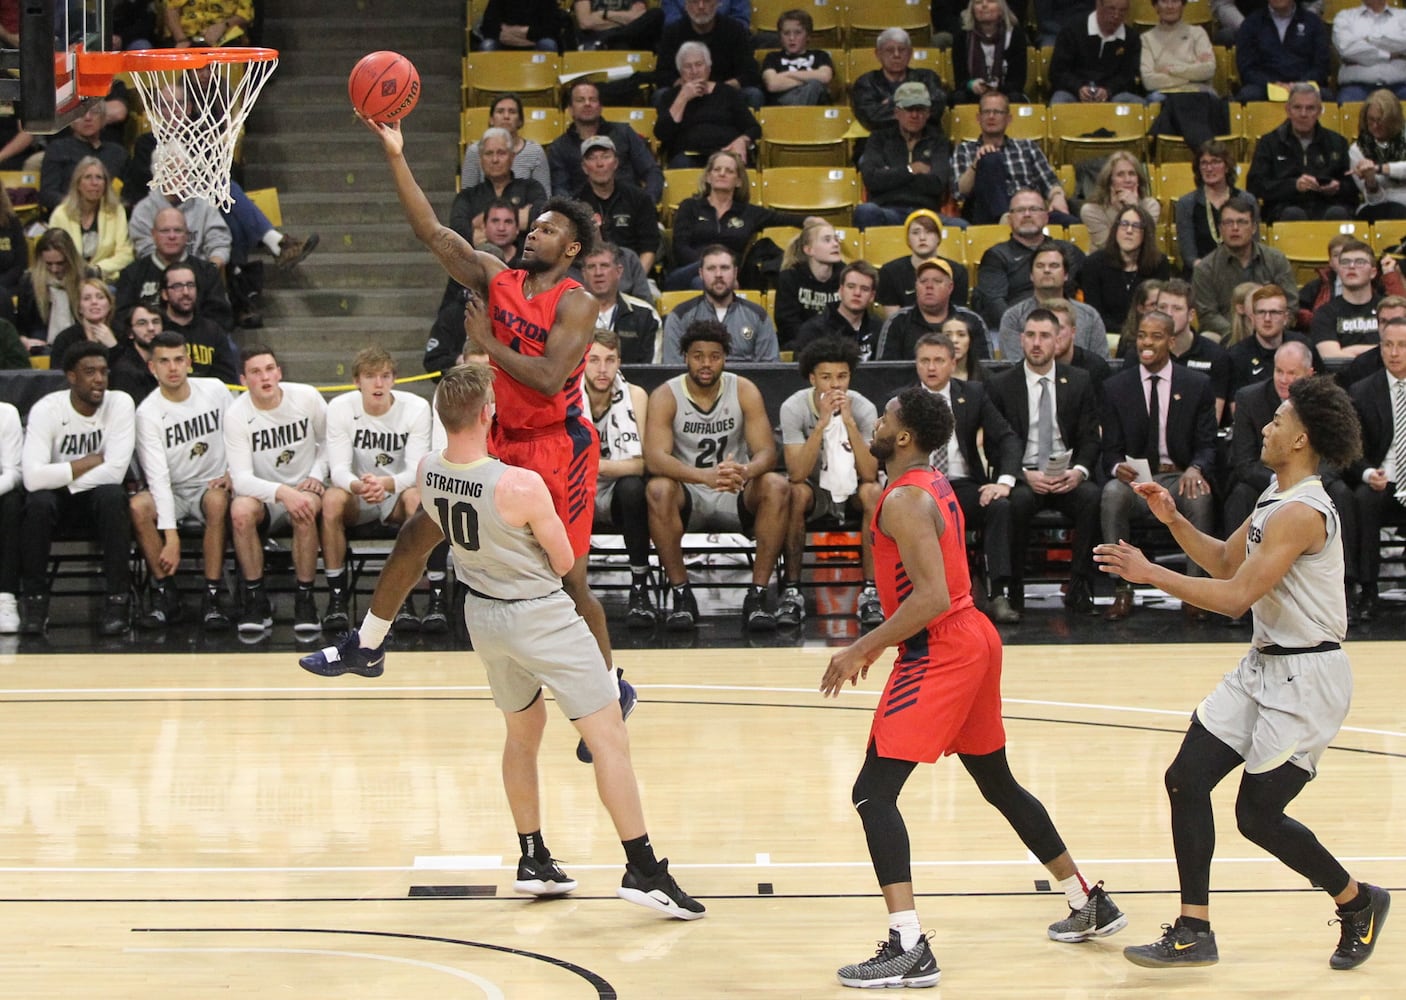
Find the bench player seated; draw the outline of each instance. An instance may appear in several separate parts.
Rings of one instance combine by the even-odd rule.
[[[205,586],[202,595],[201,620],[205,630],[223,630],[232,624],[220,601],[231,487],[225,458],[224,415],[231,402],[229,389],[218,379],[190,377],[191,360],[182,334],[167,330],[152,338],[148,368],[157,381],[157,390],[147,395],[136,411],[137,453],[147,487],[129,500],[132,530],[150,572],[149,608],[136,621],[140,628],[159,629],[182,618],[183,610],[174,577],[180,561],[179,523],[193,520],[203,525],[202,550]]]
[[[861,560],[864,581],[856,611],[863,625],[870,626],[883,622],[875,581],[868,526],[881,492],[878,482],[878,464],[868,447],[878,416],[875,406],[861,394],[849,388],[851,376],[859,364],[860,350],[856,341],[830,335],[814,341],[801,350],[797,365],[810,386],[796,391],[781,404],[780,422],[786,469],[791,488],[782,590],[778,604],[777,623],[788,626],[799,625],[805,617],[805,604],[800,585],[806,526],[826,518],[844,519],[847,511],[860,514]]]
[[[646,489],[651,536],[670,587],[670,605],[665,624],[674,631],[693,630],[699,611],[690,588],[682,551],[684,531],[744,531],[755,536],[756,548],[751,585],[742,605],[744,627],[754,630],[775,629],[777,620],[768,605],[767,588],[785,539],[790,490],[786,477],[774,471],[776,460],[775,440],[761,393],[753,381],[724,370],[732,339],[727,327],[714,318],[691,322],[677,344],[688,369],[655,389],[648,400],[644,446],[646,467],[651,476]]]
[[[349,629],[348,590],[345,568],[348,528],[375,523],[399,526],[418,509],[420,500],[415,478],[420,459],[429,451],[431,436],[431,407],[422,397],[393,389],[396,371],[393,358],[381,347],[367,347],[354,358],[353,379],[356,389],[334,398],[327,408],[326,453],[331,482],[323,497],[321,538],[324,570],[329,590],[328,604],[321,622],[324,632]],[[410,595],[394,619],[395,628],[418,631],[420,624]],[[432,598],[440,605],[430,612],[444,615],[442,587]]]
[[[272,626],[272,607],[264,586],[264,550],[261,532],[274,533],[291,528],[293,564],[296,578],[294,626],[296,632],[315,632],[322,629],[314,594],[319,539],[318,525],[327,474],[325,446],[327,404],[314,386],[283,381],[281,367],[271,348],[253,345],[244,352],[241,381],[249,390],[227,410],[225,429],[226,454],[234,493],[230,511],[236,555],[243,580],[242,610],[237,628],[243,633],[258,633]]]

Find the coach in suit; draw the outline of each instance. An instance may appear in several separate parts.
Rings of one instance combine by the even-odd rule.
[[[1010,494],[1019,470],[1020,449],[1018,440],[980,384],[951,378],[955,366],[954,345],[945,334],[930,331],[919,338],[915,348],[915,363],[920,383],[930,392],[941,395],[951,408],[956,424],[948,443],[931,454],[932,465],[944,473],[951,483],[967,526],[981,529],[984,562],[991,600],[988,611],[994,621],[1007,624],[1020,622],[1020,613],[1014,608],[1009,591],[1012,569]],[[988,464],[998,473],[994,482],[988,474]],[[983,436],[982,448],[977,447],[978,431]]]
[[[1206,471],[1214,467],[1216,429],[1215,396],[1210,377],[1172,362],[1170,355],[1176,324],[1168,314],[1153,310],[1139,320],[1137,334],[1138,365],[1126,367],[1104,384],[1102,463],[1108,479],[1101,496],[1102,540],[1112,543],[1129,537],[1132,518],[1147,520],[1153,518],[1144,501],[1131,489],[1137,473],[1126,457],[1146,458],[1153,478],[1171,492],[1179,512],[1201,532],[1212,533],[1215,513]],[[1127,617],[1133,606],[1132,586],[1119,579],[1115,589],[1115,600],[1104,618],[1114,622]],[[1193,620],[1205,620],[1205,611],[1183,603],[1183,611]],[[1204,576],[1204,570],[1189,560],[1188,574]]]
[[[1094,568],[1092,551],[1099,534],[1100,489],[1090,480],[1100,456],[1097,397],[1088,371],[1055,361],[1059,343],[1059,318],[1053,311],[1039,307],[1025,318],[1021,339],[1024,364],[1006,370],[988,382],[988,393],[1021,444],[1023,478],[1018,478],[1011,495],[1012,536],[1017,568],[1012,585],[1020,607],[1024,605],[1020,556],[1026,552],[1031,520],[1040,510],[1053,509],[1073,522],[1075,531],[1070,584],[1064,600],[1067,609],[1092,614]],[[1070,452],[1065,468],[1058,472],[1046,472],[1051,455]],[[1047,422],[1042,426],[1040,407],[1046,405]]]
[[[1380,567],[1380,530],[1385,525],[1406,525],[1406,319],[1394,318],[1379,325],[1380,353],[1384,369],[1356,382],[1349,390],[1362,425],[1363,457],[1351,470],[1348,477],[1357,481],[1354,492],[1359,534],[1359,577],[1361,592],[1358,604],[1359,618],[1365,622],[1378,615],[1378,578]]]

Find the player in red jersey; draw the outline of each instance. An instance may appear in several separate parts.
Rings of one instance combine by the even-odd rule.
[[[532,469],[543,476],[571,541],[577,561],[562,583],[596,639],[608,667],[613,663],[604,610],[588,586],[586,575],[599,459],[598,437],[583,398],[581,378],[599,311],[598,302],[567,273],[574,261],[589,256],[594,244],[594,225],[589,207],[569,199],[550,198],[527,235],[520,269],[510,268],[496,256],[476,250],[461,234],[441,224],[406,162],[400,123],[380,124],[362,119],[383,145],[401,204],[417,238],[431,250],[452,279],[487,302],[489,310],[467,312],[465,351],[485,353],[499,374],[494,386],[499,408],[490,443],[496,457],[508,464]],[[634,706],[634,689],[621,681],[621,706],[626,715]],[[590,760],[582,742],[577,756]]]
[[[888,484],[871,523],[877,587],[887,621],[832,657],[820,688],[828,696],[837,696],[847,680],[854,685],[887,646],[898,646],[898,656],[874,716],[866,758],[853,788],[853,801],[863,823],[871,858],[889,913],[889,935],[873,958],[838,970],[842,984],[857,987],[935,986],[941,976],[915,909],[908,836],[896,801],[917,762],[932,762],[955,752],[987,801],[999,809],[1028,849],[1046,866],[1065,893],[1071,912],[1048,929],[1051,939],[1072,942],[1113,934],[1128,922],[1099,883],[1091,886],[1083,879],[1042,804],[1015,781],[1006,759],[1000,684],[1002,649],[998,633],[972,602],[961,511],[947,477],[929,466],[929,453],[945,444],[953,429],[953,415],[942,398],[916,386],[891,399],[874,429],[871,451],[886,468]]]

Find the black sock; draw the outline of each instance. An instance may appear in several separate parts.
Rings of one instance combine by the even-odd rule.
[[[1339,912],[1359,912],[1365,909],[1370,905],[1371,899],[1370,895],[1363,884],[1359,883],[1358,888],[1357,895],[1351,900],[1338,906]]]
[[[1197,933],[1208,933],[1211,928],[1210,921],[1198,918],[1183,916],[1179,916],[1177,923],[1182,926]]]
[[[677,596],[681,597],[687,593],[688,591],[689,584],[686,582],[681,584],[673,584],[672,587],[673,593]]]
[[[648,582],[648,570],[638,570],[631,568],[631,578],[632,586],[642,588],[647,586]]]
[[[657,872],[659,866],[647,834],[638,838],[622,842],[628,863],[646,876],[652,876]]]
[[[254,580],[244,580],[244,586],[246,593],[252,596],[257,596],[262,592],[264,585],[264,579],[261,577]]]
[[[518,837],[521,855],[529,857],[536,861],[544,863],[551,859],[551,855],[542,838],[541,830],[525,834],[519,833]]]
[[[315,585],[315,581],[310,581],[306,582],[299,580],[295,582],[298,592],[304,592],[311,593]]]

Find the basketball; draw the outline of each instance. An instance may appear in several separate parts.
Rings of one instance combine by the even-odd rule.
[[[408,58],[396,52],[383,50],[370,53],[358,61],[349,78],[349,94],[351,102],[360,114],[376,123],[388,123],[401,119],[415,107],[420,93],[420,80],[418,72]]]

